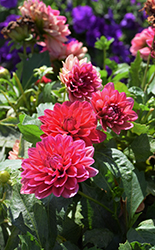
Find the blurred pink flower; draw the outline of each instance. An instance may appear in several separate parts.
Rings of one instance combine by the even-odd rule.
[[[83,46],[83,43],[78,41],[79,40],[72,40],[72,41],[66,44],[66,57],[70,55],[71,54],[72,54],[78,58],[79,60],[83,58],[85,55],[85,53],[89,50],[85,47],[81,47]]]
[[[66,85],[68,93],[69,93],[69,99],[70,101],[81,100],[79,101],[85,100],[89,101],[91,98],[93,93],[102,88],[101,80],[99,72],[97,72],[96,68],[90,63],[92,62],[87,62],[87,58],[86,58],[79,60],[71,54],[66,59],[64,63],[63,61],[63,68],[61,69],[61,73],[59,73],[61,82]]]
[[[130,47],[130,51],[134,57],[135,55],[136,57],[137,51],[141,51],[140,52],[141,57],[145,60],[147,60],[150,53],[152,57],[155,57],[154,46],[155,45],[154,40],[155,32],[155,28],[147,27],[149,28],[145,29],[140,33],[136,34],[134,38],[133,38],[131,42],[132,46]]]
[[[20,6],[19,8],[22,14],[22,16],[27,16],[31,17],[33,21],[34,21],[38,31],[39,35],[44,37],[44,41],[40,42],[37,43],[48,49],[55,59],[56,59],[58,55],[59,55],[64,42],[65,42],[69,39],[65,38],[70,34],[70,32],[66,23],[66,17],[64,16],[59,16],[60,12],[58,10],[54,10],[49,6],[47,7],[42,1],[36,0],[27,0],[26,2],[25,0],[23,6]]]
[[[92,143],[99,143],[105,140],[106,136],[104,133],[99,130],[96,129],[97,125],[97,121],[96,116],[92,108],[91,104],[86,101],[82,102],[78,101],[72,102],[67,101],[62,104],[56,103],[54,106],[53,110],[47,109],[44,112],[44,116],[40,116],[39,118],[43,124],[42,123],[41,128],[45,134],[42,135],[41,138],[47,137],[49,135],[55,136],[58,134],[63,134],[72,136],[73,140],[77,140],[80,139],[84,140],[87,146],[92,145]]]
[[[66,43],[59,44],[59,51],[57,50],[54,54],[53,50],[53,46],[51,51],[50,45],[51,47],[50,40],[49,42],[49,47],[47,42],[45,47],[43,47],[42,52],[46,51],[47,49],[49,52],[51,61],[55,60],[56,59],[61,60],[65,59],[71,54],[72,54],[78,58],[79,60],[83,58],[85,55],[87,51],[87,48],[85,47],[83,47],[83,43],[78,41],[79,40],[72,40],[72,41],[66,44]],[[44,46],[45,44],[41,42],[41,43],[39,44]]]
[[[98,174],[98,170],[89,166],[94,163],[93,154],[95,149],[91,146],[86,148],[84,141],[82,140],[73,141],[72,137],[58,134],[54,137],[50,136],[46,137],[42,141],[37,143],[35,148],[29,148],[28,153],[29,158],[23,160],[22,165],[22,169],[24,170],[21,174],[22,178],[21,181],[22,185],[21,192],[23,194],[28,194],[35,193],[35,196],[39,199],[46,197],[52,193],[57,197],[62,196],[66,198],[73,197],[78,191],[79,187],[78,183],[82,182],[91,177],[93,177]]]
[[[20,141],[18,140],[16,140],[14,145],[13,146],[13,151],[10,151],[9,154],[8,159],[12,160],[19,159],[23,159],[23,158],[18,156],[19,152],[19,145]]]
[[[111,128],[116,134],[120,134],[121,130],[127,130],[133,127],[133,124],[129,121],[135,121],[138,117],[136,113],[132,110],[134,102],[135,101],[131,98],[126,96],[125,92],[120,93],[116,90],[114,89],[114,85],[111,81],[109,83],[105,85],[103,90],[95,93],[93,93],[91,102],[98,119],[99,119],[103,129],[106,131],[107,127]]]

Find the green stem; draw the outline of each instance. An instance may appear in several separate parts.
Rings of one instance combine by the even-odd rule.
[[[105,65],[106,55],[106,49],[104,47],[103,52],[103,70],[105,70],[105,66],[107,65]]]
[[[27,101],[24,91],[20,82],[19,79],[15,73],[13,73],[13,77],[14,76],[18,86],[20,90],[23,97],[25,103],[28,110],[29,111],[31,112],[30,106],[28,102]]]
[[[111,213],[113,214],[114,212],[104,205],[95,199],[87,195],[80,191],[78,191],[78,194],[88,199],[101,206],[106,210]]]
[[[151,79],[146,85],[144,89],[144,94],[146,92],[147,88],[153,80],[155,77],[155,71]]]
[[[143,91],[145,87],[146,78],[149,65],[151,56],[151,51],[149,55],[150,56],[148,56],[146,68],[144,74],[143,80],[142,83],[142,87],[141,85]]]
[[[16,109],[12,103],[10,101],[6,95],[4,91],[0,90],[1,92],[4,96],[8,102],[11,107],[12,107],[15,112],[18,118],[18,113]]]
[[[23,43],[23,53],[27,59],[26,45],[27,44]]]

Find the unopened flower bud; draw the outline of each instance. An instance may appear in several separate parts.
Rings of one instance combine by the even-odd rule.
[[[7,171],[3,170],[1,171],[0,172],[0,183],[2,184],[6,184],[4,183],[8,182],[9,178],[10,180],[10,175]]]
[[[5,68],[1,66],[0,67],[0,78],[2,78],[8,80],[10,79],[10,75],[9,71]]]

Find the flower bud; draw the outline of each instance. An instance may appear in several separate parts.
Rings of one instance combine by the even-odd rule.
[[[6,184],[4,183],[8,182],[9,178],[10,180],[10,175],[7,171],[3,170],[1,171],[0,172],[0,183],[2,184]]]
[[[10,75],[9,71],[5,68],[1,66],[0,67],[0,78],[5,78],[3,79],[9,80],[10,79]]]

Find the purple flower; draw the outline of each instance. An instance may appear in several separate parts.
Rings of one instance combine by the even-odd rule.
[[[17,0],[0,0],[0,5],[2,5],[4,7],[10,9],[8,8],[12,8],[16,7],[17,3]]]
[[[120,24],[122,28],[129,28],[134,29],[136,25],[136,20],[135,16],[131,13],[126,13],[124,16],[124,17]]]
[[[115,40],[112,45],[112,53],[119,56],[122,62],[130,63],[130,62],[129,54],[130,56],[129,47],[128,45],[124,45],[122,41],[116,40]]]
[[[92,8],[89,6],[78,6],[74,8],[73,8],[72,12],[73,22],[73,27],[76,33],[81,33],[89,29],[91,25],[94,21],[95,16],[94,16]]]
[[[9,41],[6,41],[2,47],[0,49],[0,63],[2,66],[7,68],[8,69],[14,70],[15,69],[14,67],[20,60],[20,58],[19,57],[16,49],[13,49],[10,53],[10,49],[11,45],[8,45]]]

